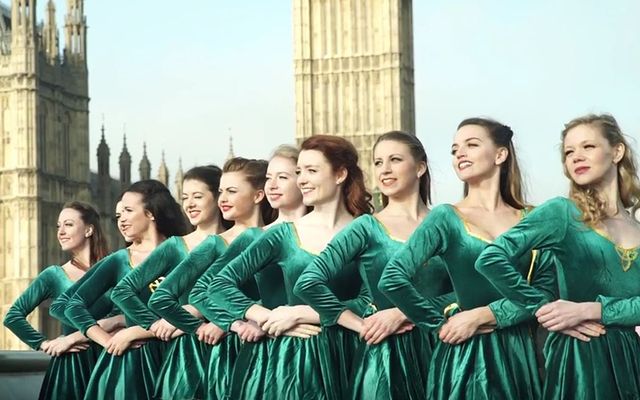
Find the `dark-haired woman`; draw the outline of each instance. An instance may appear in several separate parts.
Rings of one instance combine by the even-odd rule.
[[[62,324],[63,336],[49,340],[31,326],[26,318],[38,305],[48,299],[55,299],[80,278],[97,262],[107,254],[107,246],[105,237],[101,227],[99,215],[93,207],[82,202],[74,201],[64,205],[59,215],[57,225],[57,237],[63,251],[70,253],[72,259],[61,265],[52,265],[43,270],[9,309],[4,320],[4,325],[13,332],[25,343],[35,350],[41,350],[52,356],[41,389],[39,398],[56,400],[73,399],[82,399],[92,370],[98,356],[98,351],[88,343],[88,339],[70,326]],[[109,310],[110,302],[103,302],[92,309],[92,313],[98,317],[106,314]]]
[[[132,244],[128,248],[117,251],[106,257],[88,277],[79,282],[77,287],[71,287],[74,292],[65,310],[65,316],[83,333],[104,348],[92,373],[85,399],[108,398],[147,399],[152,396],[161,365],[165,347],[162,341],[154,340],[154,335],[128,319],[126,327],[112,336],[102,328],[88,310],[103,295],[110,290],[134,268],[144,261],[153,250],[167,238],[177,235],[185,235],[187,228],[186,223],[179,207],[166,187],[160,182],[153,180],[145,180],[134,183],[122,195],[122,211],[118,221],[120,230]],[[146,288],[140,296],[144,302],[150,295],[150,289]]]
[[[340,328],[328,328],[316,336],[317,329],[301,335],[291,332],[301,325],[319,325],[319,315],[293,293],[294,284],[304,269],[326,245],[336,233],[358,216],[370,212],[369,196],[365,189],[362,172],[357,165],[357,154],[352,144],[339,137],[317,135],[303,141],[298,161],[298,173],[297,184],[302,192],[304,205],[315,207],[312,212],[292,222],[284,222],[269,229],[238,257],[231,262],[214,278],[209,290],[212,302],[224,306],[228,315],[222,327],[227,332],[237,321],[246,319],[254,322],[276,339],[271,340],[266,357],[258,352],[250,354],[254,358],[244,361],[245,370],[235,369],[229,397],[235,399],[339,399],[344,397],[352,352],[356,338]],[[263,270],[275,264],[282,268],[287,304],[270,310],[244,294],[239,288]],[[364,313],[370,300],[366,297],[358,298],[360,286],[358,274],[342,274],[332,287],[341,299],[357,299],[351,305],[358,316]],[[252,363],[265,363],[259,367],[265,374],[253,374]]]
[[[427,383],[427,399],[468,398],[534,399],[540,397],[540,383],[534,345],[526,319],[531,317],[525,311],[502,299],[500,293],[474,269],[476,258],[493,239],[517,223],[526,211],[521,189],[521,180],[514,149],[511,129],[492,120],[475,118],[463,121],[459,126],[452,146],[453,166],[457,175],[465,184],[465,198],[455,205],[442,205],[434,208],[418,227],[406,243],[391,259],[379,280],[379,288],[413,323],[426,328],[440,327],[440,341],[435,347],[429,369]],[[429,301],[414,288],[411,280],[420,268],[429,268],[428,261],[434,256],[439,256],[445,261],[460,311],[451,317],[442,325],[442,312],[431,305]],[[536,261],[533,254],[527,253],[517,260],[517,270],[522,276],[532,278],[536,285],[553,285],[553,271],[549,254],[539,254]],[[555,295],[551,289],[546,295],[551,298]],[[497,330],[490,329],[492,323],[497,323]]]
[[[431,336],[420,329],[416,329],[399,309],[393,306],[377,287],[380,276],[389,259],[401,246],[429,212],[428,205],[430,201],[430,177],[425,150],[416,136],[393,130],[380,136],[374,146],[374,171],[378,186],[383,196],[384,209],[374,215],[365,214],[355,219],[330,242],[325,249],[302,274],[296,284],[295,292],[318,312],[323,326],[339,325],[347,318],[360,321],[359,333],[366,342],[360,345],[354,361],[354,369],[351,385],[353,399],[425,399],[426,369],[431,357]],[[349,317],[342,314],[352,314],[327,286],[346,268],[357,268],[372,297],[376,312],[362,320],[354,314]],[[430,297],[443,295],[452,291],[444,264],[438,259],[433,259],[415,282],[423,296]],[[455,301],[455,296],[445,296],[442,308]]]
[[[273,215],[264,195],[264,184],[267,165],[266,161],[238,157],[228,160],[224,165],[219,187],[218,205],[225,220],[234,222],[234,227],[220,234],[209,236],[197,247],[169,274],[149,300],[149,306],[156,313],[181,331],[193,338],[191,342],[198,346],[193,354],[199,359],[197,363],[198,370],[190,373],[193,378],[200,378],[195,393],[190,381],[174,382],[179,388],[165,388],[163,395],[172,390],[172,398],[198,398],[219,399],[225,396],[234,361],[240,346],[240,339],[235,335],[223,337],[222,332],[216,323],[215,305],[207,304],[203,307],[201,303],[189,295],[199,278],[205,273],[214,274],[222,268],[234,254],[238,254],[246,245],[245,241],[251,242],[251,231],[262,232],[258,227],[272,221]],[[240,322],[236,326],[236,332],[247,335],[250,339],[260,337],[263,333],[258,327]],[[251,282],[245,289],[252,298],[259,298],[255,282]],[[173,361],[175,365],[179,365],[181,361]]]
[[[194,231],[184,236],[173,236],[162,243],[137,267],[121,280],[113,290],[111,297],[114,303],[136,324],[151,331],[158,338],[164,341],[172,341],[166,354],[158,380],[155,397],[164,399],[183,398],[203,398],[204,390],[201,384],[206,366],[198,355],[201,351],[199,342],[191,335],[181,335],[174,326],[150,310],[140,296],[149,286],[153,292],[157,286],[187,255],[191,250],[199,245],[207,236],[219,233],[222,229],[221,218],[217,203],[218,192],[222,170],[216,166],[201,166],[190,169],[184,176],[182,199],[183,210],[192,226],[197,227]]]
[[[579,117],[566,124],[562,134],[562,158],[565,174],[571,181],[570,198],[555,198],[536,208],[521,223],[489,245],[475,265],[504,295],[534,312],[542,326],[551,331],[544,348],[546,361],[544,399],[640,399],[640,340],[633,327],[640,324],[640,224],[633,216],[640,206],[640,182],[633,153],[616,120],[610,114]],[[560,300],[549,303],[545,295],[522,279],[514,272],[514,261],[533,248],[548,249],[556,254]]]

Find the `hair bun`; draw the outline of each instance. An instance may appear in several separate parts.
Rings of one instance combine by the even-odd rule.
[[[508,125],[503,125],[503,130],[505,135],[509,141],[512,140],[513,135],[513,131],[512,131],[511,127],[507,126]]]

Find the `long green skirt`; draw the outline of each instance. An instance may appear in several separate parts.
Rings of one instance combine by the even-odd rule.
[[[399,399],[425,399],[427,371],[432,352],[432,335],[423,333],[424,332],[415,327],[412,331],[399,335],[392,335],[378,345],[367,345],[364,341],[360,342],[353,361],[352,391],[351,396],[352,400],[365,399],[380,400]]]
[[[166,344],[156,339],[148,341],[139,348],[127,350],[122,356],[114,356],[103,350],[93,370],[86,392],[85,399],[108,399],[147,400],[152,398],[163,360],[163,355],[166,348]]]
[[[339,327],[325,327],[320,335],[307,339],[282,336],[274,339],[265,339],[259,343],[244,344],[236,363],[232,379],[229,398],[234,400],[249,399],[279,400],[285,399],[324,400],[339,400],[348,398],[350,391],[348,380],[358,339],[356,335]]]
[[[427,387],[427,398],[435,400],[462,399],[539,399],[541,395],[541,386],[535,350],[535,345],[531,328],[526,323],[517,326],[498,330],[488,334],[478,335],[461,344],[451,345],[440,341],[436,344],[429,367]]]
[[[597,400],[628,399],[640,399],[640,339],[633,328],[621,328],[607,327],[606,334],[597,338],[593,338],[587,343],[563,334],[555,333],[550,333],[545,345],[546,371],[544,394],[544,399],[566,399]]]
[[[209,361],[207,371],[207,399],[211,400],[234,399],[234,397],[229,397],[229,389],[234,366],[241,347],[241,341],[235,333],[231,333],[223,338],[216,346],[210,346]]]
[[[205,399],[207,391],[206,373],[212,346],[198,340],[195,335],[185,334],[171,341],[167,350],[156,387],[154,398],[159,399],[185,400],[190,399]]]
[[[77,353],[69,353],[56,357],[52,357],[48,366],[39,395],[39,399],[56,400],[80,400],[84,398],[86,389],[93,369],[99,356],[101,348],[99,345],[92,343],[88,349]]]

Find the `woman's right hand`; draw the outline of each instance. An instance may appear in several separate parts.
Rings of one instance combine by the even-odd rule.
[[[322,330],[320,326],[315,325],[311,324],[306,324],[302,323],[304,324],[299,324],[288,330],[281,335],[286,336],[295,337],[307,339],[313,336],[316,336],[321,333]]]
[[[588,343],[593,337],[598,337],[606,334],[606,330],[603,324],[593,321],[582,321],[582,322],[572,327],[561,330],[558,332]]]
[[[225,332],[215,324],[210,322],[207,322],[202,324],[197,328],[196,333],[198,340],[211,345],[215,345],[225,336]]]

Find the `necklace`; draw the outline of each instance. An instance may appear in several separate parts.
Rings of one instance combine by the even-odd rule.
[[[629,270],[632,264],[638,257],[638,248],[632,248],[626,249],[620,246],[616,245],[616,251],[620,258],[623,270],[625,272]]]

